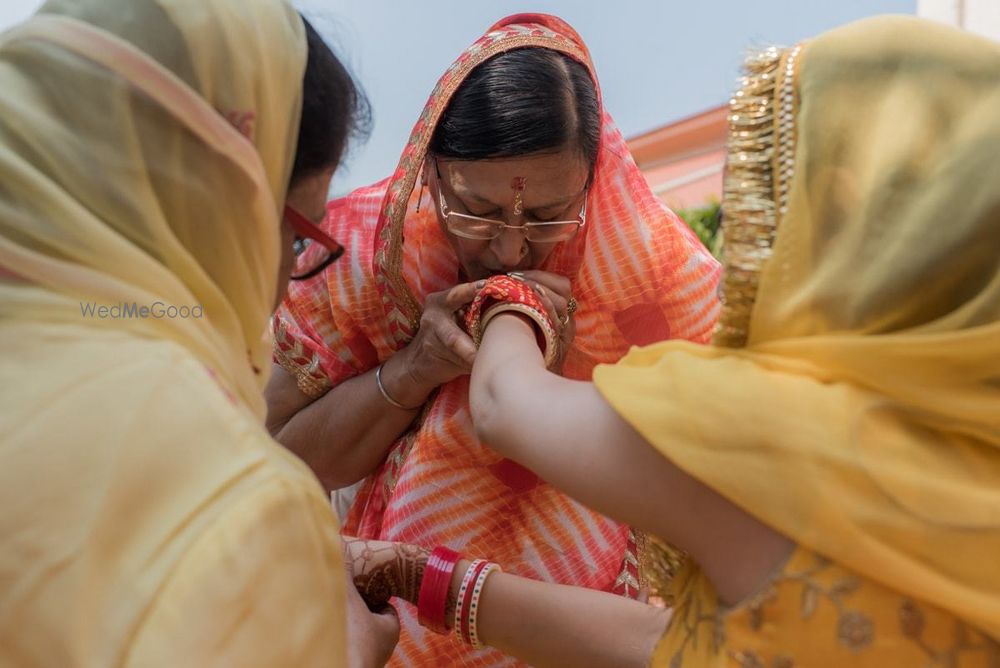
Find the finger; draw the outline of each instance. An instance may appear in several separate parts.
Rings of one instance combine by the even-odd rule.
[[[552,298],[549,292],[542,286],[535,284],[533,286],[554,328],[558,330],[561,326],[560,315],[555,306]]]
[[[385,665],[389,660],[399,640],[400,630],[400,623],[395,609],[391,606],[386,606],[387,609],[380,610],[372,616],[372,626],[373,634],[376,646],[379,650],[376,657],[376,665]]]
[[[550,289],[546,289],[547,294],[552,303],[561,322],[563,318],[567,313],[568,301],[563,295],[554,292]]]
[[[435,329],[435,334],[444,349],[451,353],[463,364],[470,368],[474,361],[476,353],[476,347],[471,337],[462,330],[458,325],[451,321],[444,321]]]
[[[383,625],[383,628],[390,629],[390,630],[394,627],[398,629],[399,625],[399,620],[397,611],[392,605],[388,603],[370,612],[378,618],[377,623]]]
[[[525,279],[529,283],[533,282],[541,284],[551,291],[562,297],[565,301],[571,296],[572,290],[571,282],[567,277],[550,272],[538,270],[527,270],[517,273]]]
[[[453,287],[446,292],[443,302],[444,307],[452,311],[454,311],[471,302],[479,291],[485,285],[485,281],[478,281],[474,282],[460,284]]]

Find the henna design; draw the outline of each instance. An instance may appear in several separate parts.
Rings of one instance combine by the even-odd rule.
[[[357,539],[345,539],[345,547],[354,583],[369,608],[375,610],[385,606],[393,596],[416,604],[427,561],[430,555],[429,551],[414,545]]]

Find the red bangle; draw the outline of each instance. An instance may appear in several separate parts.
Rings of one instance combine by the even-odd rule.
[[[474,585],[482,572],[490,563],[486,560],[480,560],[474,567],[470,580],[472,584],[466,590],[462,606],[463,612],[460,622],[460,627],[455,630],[461,639],[467,644],[472,644],[470,628],[470,617],[469,613],[474,591]]]
[[[438,546],[433,551],[427,561],[418,597],[418,620],[421,625],[428,628],[436,633],[443,634],[448,633],[445,621],[446,604],[453,573],[461,558],[460,554],[444,546]]]

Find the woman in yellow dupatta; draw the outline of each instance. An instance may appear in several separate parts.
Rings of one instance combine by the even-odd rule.
[[[594,385],[561,379],[545,372],[530,325],[502,313],[490,323],[473,371],[471,406],[479,432],[490,445],[587,504],[674,544],[689,555],[664,591],[674,605],[669,623],[598,594],[548,587],[500,573],[486,579],[478,607],[479,639],[542,664],[603,665],[652,662],[659,666],[996,666],[1000,660],[1000,138],[1000,44],[915,19],[879,17],[835,30],[793,49],[772,50],[750,60],[748,75],[732,102],[728,170],[724,198],[726,257],[725,306],[714,348],[673,341],[635,350],[617,365],[597,368]],[[452,595],[468,564],[455,570]],[[577,656],[580,646],[592,649],[593,660]]]
[[[345,575],[335,521],[316,478],[264,432],[262,391],[270,348],[265,328],[279,292],[279,262],[287,279],[293,234],[278,224],[296,154],[308,38],[302,20],[288,4],[266,0],[53,1],[30,21],[0,36],[0,213],[0,381],[4,394],[0,430],[0,483],[5,499],[0,516],[0,665],[345,665],[347,658],[345,603]],[[331,162],[297,180],[286,201],[300,205],[329,178],[341,149]],[[344,138],[350,122],[346,108],[325,112],[326,133]],[[317,52],[309,31],[309,67]]]

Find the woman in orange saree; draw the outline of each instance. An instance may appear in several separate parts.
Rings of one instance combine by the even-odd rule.
[[[771,48],[748,59],[746,76],[732,99],[724,197],[725,300],[714,347],[666,342],[631,351],[620,363],[596,368],[593,383],[573,382],[547,372],[530,322],[504,312],[488,323],[472,376],[470,405],[477,432],[500,453],[516,460],[575,498],[686,551],[663,592],[672,599],[671,613],[604,593],[535,582],[430,552],[416,602],[428,627],[503,649],[537,666],[658,666],[676,668],[910,667],[982,668],[1000,665],[1000,258],[1000,43],[912,17],[879,17],[841,27],[792,48]],[[371,603],[394,582],[378,569],[386,554],[419,555],[419,548],[349,541],[355,582]],[[478,576],[471,595],[460,588],[468,572]],[[450,583],[434,577],[455,563]]]
[[[670,338],[707,342],[716,321],[719,266],[685,225],[654,196],[629,154],[623,138],[602,106],[590,56],[580,37],[559,18],[521,14],[500,21],[461,55],[438,83],[416,125],[393,176],[330,204],[324,230],[348,246],[350,255],[315,280],[294,285],[274,320],[277,369],[268,394],[271,432],[308,462],[330,489],[367,477],[348,515],[343,532],[367,538],[451,547],[489,556],[514,574],[635,596],[640,589],[635,536],[628,527],[585,508],[514,463],[493,453],[477,439],[470,419],[468,401],[470,360],[455,352],[454,373],[423,395],[407,391],[407,373],[393,368],[436,324],[429,314],[443,314],[457,341],[456,312],[470,300],[480,279],[513,270],[542,287],[563,329],[562,375],[588,380],[595,365],[617,361],[632,346]],[[490,58],[519,51],[544,51],[556,54],[571,96],[590,86],[593,98],[595,137],[592,159],[581,170],[565,169],[558,147],[526,160],[455,160],[434,151],[434,134],[463,84]],[[419,627],[414,610],[401,605],[402,640],[395,656],[397,665],[514,665],[494,650],[476,651]],[[481,256],[469,252],[469,229],[455,225],[452,213],[495,218],[494,209],[507,215],[495,224],[567,221],[577,232],[558,243],[530,244],[539,227],[502,231]],[[546,215],[534,214],[543,195],[562,202]],[[493,208],[472,206],[480,199],[504,199]],[[512,261],[505,259],[506,243],[515,245]],[[350,440],[351,450],[330,445]]]

